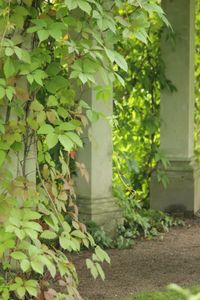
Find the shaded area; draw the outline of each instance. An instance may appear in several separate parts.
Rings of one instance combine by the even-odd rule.
[[[105,265],[104,269],[106,274],[106,280],[104,283],[99,279],[94,281],[86,269],[85,264],[85,258],[90,254],[84,253],[75,258],[80,280],[80,291],[84,298],[94,300],[109,299],[121,297],[128,295],[132,295],[144,291],[150,291],[165,288],[166,285],[173,282],[182,285],[192,285],[200,283],[200,219],[187,221],[187,226],[182,228],[176,228],[154,240],[148,241],[143,240],[137,242],[133,249],[119,250],[109,250],[108,252],[112,261],[112,267]]]

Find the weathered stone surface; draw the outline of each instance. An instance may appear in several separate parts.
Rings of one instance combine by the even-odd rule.
[[[167,39],[167,32],[164,33],[162,39],[162,54],[166,67],[166,77],[171,80],[177,91],[172,93],[166,89],[161,92],[161,148],[171,163],[171,165],[166,172],[169,178],[169,184],[166,189],[158,182],[155,175],[152,177],[150,199],[151,207],[160,210],[175,211],[196,212],[200,207],[200,179],[199,170],[191,165],[193,154],[193,137],[194,115],[194,48],[195,0],[164,0],[163,7],[172,26],[175,36],[175,40],[173,44],[171,38]]]

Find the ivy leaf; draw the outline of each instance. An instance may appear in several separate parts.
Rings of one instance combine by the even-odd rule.
[[[24,296],[26,292],[26,289],[22,286],[21,286],[17,288],[16,291],[20,298],[23,299]]]
[[[49,107],[53,107],[58,105],[58,102],[56,97],[52,95],[50,96],[49,97],[47,101],[47,106]]]
[[[89,3],[83,0],[78,0],[78,2],[77,2],[80,9],[85,12],[89,15],[90,15],[92,9]]]
[[[35,211],[31,211],[30,209],[25,209],[24,212],[23,216],[23,220],[37,220],[41,218],[41,214]]]
[[[54,232],[49,230],[45,230],[40,236],[41,238],[51,240],[56,238],[57,236],[58,235]]]
[[[95,252],[97,256],[100,260],[102,263],[104,260],[108,263],[110,263],[110,258],[106,252],[98,246],[95,248]]]
[[[11,77],[11,76],[15,74],[16,70],[15,71],[15,67],[11,59],[9,58],[11,57],[8,57],[5,62],[4,65],[3,69],[4,71],[5,76],[7,79]]]
[[[47,256],[45,256],[44,258],[43,256],[43,260],[44,264],[48,267],[47,268],[49,271],[52,277],[54,278],[56,274],[56,268],[55,266]]]
[[[86,264],[88,269],[90,269],[91,273],[95,280],[98,276],[98,271],[95,265],[90,259],[86,259]]]
[[[33,270],[37,273],[41,274],[42,275],[44,270],[44,266],[43,265],[40,261],[34,260],[35,261],[31,261],[31,266]]]
[[[14,52],[12,48],[8,47],[5,49],[5,55],[8,56],[12,56]]]
[[[54,94],[58,91],[63,88],[66,88],[67,84],[68,86],[68,81],[62,76],[58,75],[54,77],[46,83],[46,87],[47,91],[53,94]]]
[[[21,60],[25,62],[30,64],[31,62],[31,57],[28,51],[24,49],[21,49],[21,53],[22,57],[21,55]]]
[[[122,55],[116,52],[115,53],[115,60],[116,64],[126,72],[128,71],[128,66],[126,61]]]
[[[38,293],[37,288],[29,286],[26,286],[26,289],[29,294],[30,295],[36,297]]]
[[[16,251],[11,253],[11,257],[17,260],[23,260],[27,258],[27,257],[23,252],[19,251]]]
[[[59,130],[62,131],[69,131],[74,130],[78,127],[77,126],[70,122],[65,122],[61,123],[61,125],[59,126]]]
[[[26,259],[25,259],[21,261],[20,266],[23,272],[27,272],[29,270],[30,266],[30,262]]]
[[[41,134],[45,135],[54,133],[54,129],[51,125],[47,124],[45,124],[41,126],[37,133],[40,134]]]
[[[73,0],[65,0],[65,4],[66,4],[69,10],[73,10],[73,9],[77,8],[77,5],[78,7],[77,1]]]
[[[74,145],[70,138],[65,135],[59,135],[58,138],[63,147],[69,152],[72,150]]]
[[[40,42],[47,40],[49,36],[49,31],[45,30],[41,29],[43,30],[40,30],[37,32]]]
[[[99,263],[95,263],[97,270],[100,276],[103,281],[105,280],[105,275],[103,270],[100,264]]]
[[[86,237],[84,233],[79,230],[75,230],[73,231],[72,231],[71,235],[72,235],[81,239],[84,239]]]
[[[61,246],[65,251],[67,249],[68,251],[69,247],[69,241],[66,237],[62,236],[59,238],[60,247]]]
[[[58,142],[58,136],[56,134],[52,133],[51,133],[47,135],[46,139],[47,145],[49,149],[53,148]]]
[[[72,132],[67,132],[66,134],[74,143],[80,147],[83,147],[83,145],[82,141],[78,135],[76,133]]]
[[[58,29],[54,28],[56,29],[53,29],[50,31],[50,35],[56,40],[60,39],[62,36],[62,31]]]
[[[86,114],[88,118],[92,123],[97,121],[99,118],[99,114],[96,112],[92,110],[88,110],[87,109]]]
[[[105,48],[105,51],[108,57],[112,63],[115,61],[115,51]]]

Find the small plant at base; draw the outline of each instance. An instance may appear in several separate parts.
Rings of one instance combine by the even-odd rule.
[[[104,230],[94,222],[92,221],[85,223],[87,230],[91,235],[93,238],[96,244],[103,248],[112,248],[113,246],[113,240],[107,236]]]

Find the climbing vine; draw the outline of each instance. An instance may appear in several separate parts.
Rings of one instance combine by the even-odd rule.
[[[80,251],[81,246],[95,248],[91,259],[87,259],[86,264],[95,279],[99,274],[103,280],[105,276],[101,266],[102,261],[110,262],[108,255],[96,244],[84,225],[79,221],[73,175],[75,167],[88,181],[88,175],[83,163],[76,160],[77,149],[84,146],[82,136],[83,130],[89,128],[91,122],[98,120],[100,114],[87,104],[87,90],[92,88],[95,92],[97,100],[105,100],[110,97],[111,85],[115,78],[123,85],[123,79],[118,72],[120,68],[126,72],[128,68],[126,60],[120,53],[114,50],[113,46],[121,37],[128,38],[134,35],[139,39],[144,41],[148,40],[149,16],[156,13],[167,24],[163,11],[155,1],[131,0],[126,1],[68,0],[0,0],[0,172],[0,268],[0,296],[1,300],[16,299],[81,299],[77,289],[78,280],[74,265],[67,259],[66,252]],[[132,9],[132,14],[123,14],[124,9]],[[119,11],[115,18],[111,15],[111,11]],[[103,83],[97,81],[97,74],[103,78]],[[124,29],[117,31],[118,26]]]

